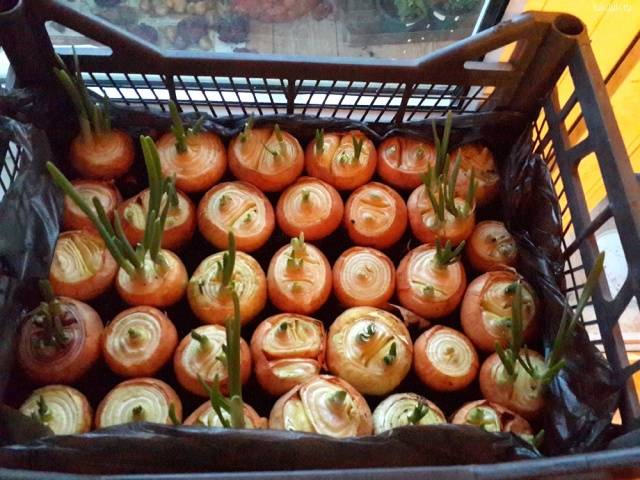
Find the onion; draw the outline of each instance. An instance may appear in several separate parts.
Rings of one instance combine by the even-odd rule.
[[[352,241],[357,245],[370,246],[381,249],[390,247],[400,239],[406,230],[407,220],[407,210],[402,197],[390,187],[377,182],[372,182],[360,187],[350,195],[345,207],[344,226]]]
[[[113,182],[96,181],[88,180],[74,180],[72,184],[80,196],[95,210],[93,206],[93,198],[97,198],[109,219],[113,219],[114,212],[121,200],[120,194]],[[78,230],[82,229],[95,230],[95,226],[74,202],[66,195],[64,199],[63,222],[63,226],[64,230]]]
[[[378,149],[379,154],[378,165],[378,173],[385,182],[399,189],[414,189],[423,184],[420,175],[427,170],[429,165],[435,166],[435,148],[433,143],[406,137],[394,136],[385,140]]]
[[[187,294],[190,306],[195,315],[203,322],[224,325],[227,318],[233,315],[233,306],[230,295],[222,288],[222,273],[221,268],[224,252],[219,252],[204,259],[193,274],[190,280]],[[243,325],[255,318],[265,306],[267,298],[267,287],[265,275],[258,262],[252,257],[242,252],[237,252],[233,276],[234,288],[240,300],[240,320]]]
[[[451,423],[461,425],[471,425],[479,427],[489,432],[510,432],[520,436],[527,440],[533,437],[533,430],[527,421],[515,413],[500,405],[486,400],[480,400],[467,403],[454,413]]]
[[[175,327],[164,313],[154,307],[139,306],[124,311],[117,315],[105,329],[102,336],[102,349],[105,360],[111,369],[117,374],[128,377],[138,377],[151,376],[163,367],[172,355],[177,343],[177,333]]]
[[[474,380],[478,372],[479,366],[478,356],[471,342],[461,333],[448,327],[437,325],[426,331],[417,339],[414,349],[414,368],[420,380],[431,389],[438,391],[454,391],[464,389]]]
[[[466,245],[465,252],[468,259],[472,266],[477,270],[483,272],[500,269],[504,266],[514,266],[517,259],[517,247],[514,239],[506,229],[502,222],[494,221],[484,221],[477,224]]]
[[[413,350],[410,334],[402,321],[389,312],[372,307],[354,307],[343,312],[333,323],[330,328],[327,346],[327,366],[329,370],[347,381],[363,394],[384,395],[397,387],[410,370]]]
[[[20,412],[24,415],[35,418],[51,429],[56,435],[68,435],[85,433],[90,430],[92,422],[92,409],[86,397],[79,391],[71,387],[63,385],[50,385],[34,390],[20,408]]]
[[[75,230],[61,233],[57,241],[49,274],[49,280],[55,294],[74,298],[78,300],[92,300],[110,288],[113,283],[117,270],[117,264],[107,249],[102,238],[92,231]]]
[[[471,170],[473,169],[477,186],[475,197],[476,203],[480,206],[486,205],[497,198],[499,191],[499,183],[500,179],[492,153],[482,145],[473,143],[464,145],[450,153],[452,164],[460,153],[461,158],[460,172],[456,186],[456,194],[463,197],[467,193]]]
[[[203,426],[213,428],[222,428],[223,426],[218,417],[209,400],[199,407],[184,421],[184,425]],[[248,404],[244,403],[244,420],[245,428],[250,429],[263,429],[267,428],[267,419],[262,417]],[[230,422],[231,418],[230,414],[225,410],[221,410],[223,417]]]
[[[106,395],[97,408],[95,420],[96,428],[102,428],[137,421],[143,421],[164,424],[172,424],[169,414],[170,407],[173,403],[176,417],[180,420],[182,419],[182,404],[177,394],[168,384],[153,378],[136,378],[119,383]]]
[[[217,185],[207,192],[202,199],[198,207],[198,225],[203,236],[218,249],[224,249],[228,248],[227,242],[229,230],[234,233],[238,250],[249,252],[256,250],[263,246],[271,235],[275,227],[274,213],[271,204],[264,194],[251,184],[243,182],[225,182]]]
[[[333,282],[334,292],[340,303],[348,307],[359,306],[366,306],[383,307],[391,298],[395,290],[396,273],[392,261],[383,253],[375,249],[364,247],[353,247],[343,252],[336,261],[333,268]]]
[[[272,408],[269,420],[269,428],[282,430],[311,432],[341,438],[370,435],[373,430],[371,412],[364,398],[348,383],[340,378],[327,375],[314,376],[302,384],[295,387],[279,399]]]
[[[285,313],[269,317],[259,325],[252,336],[251,349],[257,379],[263,389],[272,395],[282,395],[297,385],[320,373],[324,360],[326,336],[323,324],[318,320],[302,315]]]
[[[487,352],[494,352],[496,341],[504,348],[508,346],[511,336],[512,296],[510,285],[520,281],[522,285],[523,319],[523,338],[525,342],[529,342],[535,337],[536,331],[537,302],[532,287],[515,272],[506,270],[485,273],[472,281],[465,294],[462,304],[460,317],[463,330],[477,348]]]
[[[374,433],[378,434],[394,428],[410,425],[431,425],[447,423],[444,415],[440,409],[433,403],[427,399],[414,393],[398,393],[390,396],[383,400],[376,408],[373,413]]]
[[[91,141],[86,141],[81,134],[74,138],[71,145],[70,154],[70,160],[73,167],[85,178],[109,180],[120,177],[126,173],[133,164],[135,153],[132,139],[124,132],[113,129],[102,134],[93,133]]]
[[[198,377],[208,384],[213,383],[217,375],[220,385],[220,389],[223,394],[228,394],[228,374],[223,347],[227,343],[225,328],[219,325],[206,325],[194,329],[191,334],[183,338],[174,354],[174,370],[178,381],[184,388],[197,395],[208,396]],[[251,354],[248,346],[244,339],[240,339],[240,373],[242,384],[246,383],[251,373]],[[193,331],[198,336],[207,339],[202,342],[193,338]]]

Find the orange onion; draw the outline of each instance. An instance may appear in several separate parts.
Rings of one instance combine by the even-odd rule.
[[[218,416],[212,406],[210,401],[207,401],[201,405],[184,421],[184,425],[191,426],[200,426],[214,428],[222,428],[223,426]],[[248,404],[244,403],[244,428],[251,429],[266,429],[268,423],[267,419],[262,417]],[[231,418],[230,414],[225,410],[221,410],[223,417],[230,422]]]
[[[170,177],[175,174],[176,187],[185,192],[199,192],[207,190],[220,180],[226,170],[227,158],[225,147],[219,136],[211,132],[201,132],[193,134],[186,135],[186,152],[177,152],[176,143],[176,136],[172,133],[166,133],[156,142],[163,176]]]
[[[112,286],[118,268],[117,264],[106,247],[104,242],[100,236],[93,232],[85,230],[74,230],[61,233],[57,241],[49,273],[49,280],[55,294],[65,296],[84,301],[94,299]]]
[[[120,375],[127,377],[140,377],[151,376],[161,369],[171,357],[176,347],[178,341],[176,328],[166,315],[156,308],[145,306],[138,306],[124,311],[117,315],[113,320],[104,330],[102,336],[102,350],[104,358],[110,369]]]
[[[96,410],[95,421],[96,428],[102,428],[110,426],[139,421],[143,421],[162,424],[172,424],[170,413],[171,405],[173,405],[175,415],[178,420],[182,420],[182,404],[176,392],[166,383],[158,379],[144,377],[127,380],[115,386],[103,399]]]
[[[297,385],[320,373],[324,360],[326,341],[325,329],[321,321],[299,314],[284,313],[269,317],[259,324],[253,335],[251,341],[251,352],[255,367],[256,377],[263,390],[272,395],[282,395]]]
[[[306,147],[305,162],[307,172],[310,176],[319,178],[340,190],[352,190],[370,181],[375,172],[377,161],[377,154],[374,144],[361,132],[354,130],[346,133],[333,133],[323,134],[320,142],[323,146],[321,150],[318,149],[318,141],[312,142]],[[356,159],[356,146],[362,142],[360,154]]]
[[[377,434],[399,427],[410,425],[434,425],[447,423],[446,419],[443,413],[434,403],[423,397],[414,393],[397,393],[385,398],[374,410],[373,415],[374,433]]]
[[[200,381],[211,384],[218,380],[221,393],[224,395],[228,394],[228,376],[226,355],[223,349],[227,341],[225,327],[218,325],[205,325],[195,329],[188,335],[183,338],[174,354],[174,369],[178,382],[186,389],[196,395],[209,396]],[[244,339],[240,339],[240,373],[242,385],[247,382],[251,372],[251,354],[248,346]]]
[[[304,383],[297,386],[281,397],[274,405],[271,411],[269,421],[269,428],[273,429],[316,433],[338,438],[370,435],[373,431],[371,412],[364,398],[359,394],[357,390],[344,380],[330,375],[320,375],[311,378]]]
[[[503,348],[507,347],[511,338],[511,323],[513,292],[511,286],[517,282],[522,283],[523,323],[523,338],[525,342],[530,342],[535,337],[537,329],[536,317],[538,308],[537,301],[533,288],[513,270],[488,272],[474,279],[469,285],[462,302],[460,317],[463,330],[478,349],[488,352],[494,352],[496,341]]]
[[[86,433],[90,430],[93,416],[91,407],[86,397],[79,391],[69,386],[63,385],[49,385],[35,390],[20,407],[20,411],[23,415],[34,418],[48,427],[57,435],[69,435]]]
[[[477,354],[471,342],[461,333],[449,327],[437,325],[424,332],[416,341],[414,349],[414,368],[420,380],[431,389],[438,391],[457,391],[465,388],[476,378],[479,368],[479,362]]]
[[[228,157],[230,169],[234,176],[240,180],[251,183],[261,190],[267,192],[281,191],[296,180],[302,173],[304,166],[304,153],[297,139],[285,131],[281,131],[275,124],[273,128],[259,128],[251,129],[249,133],[236,136],[229,145]]]
[[[413,349],[411,338],[407,328],[401,320],[389,312],[373,307],[355,307],[347,310],[337,317],[330,328],[327,344],[327,366],[330,372],[346,380],[362,394],[383,395],[395,389],[405,377],[411,368]]]
[[[470,425],[479,427],[489,432],[510,432],[520,436],[529,442],[533,437],[533,431],[530,425],[525,419],[501,405],[483,399],[467,403],[454,413],[452,417],[451,423],[459,425]]]
[[[492,153],[485,146],[475,143],[460,146],[449,154],[452,165],[459,153],[461,157],[460,173],[456,183],[456,194],[462,197],[466,194],[472,170],[473,170],[477,186],[475,197],[477,205],[482,206],[489,204],[496,199],[499,193],[499,185],[500,179]]]
[[[467,242],[465,252],[467,258],[472,266],[477,270],[481,272],[485,272],[500,269],[506,266],[514,267],[517,260],[517,248],[515,240],[507,230],[502,222],[494,221],[484,221],[477,224]]]
[[[427,171],[428,167],[435,165],[435,148],[432,142],[398,136],[394,136],[384,140],[378,149],[378,173],[385,182],[398,189],[414,189],[423,184],[420,175]]]
[[[274,213],[271,204],[264,194],[250,183],[240,182],[225,182],[217,185],[207,192],[199,203],[198,210],[198,223],[200,231],[205,238],[218,249],[227,249],[228,231],[234,232],[237,249],[246,252],[251,252],[257,250],[265,244],[271,235],[275,227]]]
[[[80,196],[95,210],[93,206],[93,198],[97,198],[110,221],[112,221],[114,212],[121,200],[121,195],[113,182],[86,180],[74,180],[72,184]],[[82,229],[95,230],[95,227],[91,221],[71,199],[66,194],[64,199],[63,220],[63,230],[80,230]]]
[[[333,266],[333,286],[335,294],[340,303],[348,307],[363,306],[383,307],[391,298],[395,290],[396,273],[392,261],[383,253],[372,248],[364,247],[352,247],[342,253]]]
[[[111,180],[122,176],[129,170],[133,163],[135,154],[133,141],[129,135],[119,130],[113,129],[101,134],[93,133],[90,139],[86,139],[81,135],[76,136],[72,142],[70,150],[70,161],[72,165],[83,177],[92,179]]]
[[[190,279],[187,295],[190,306],[195,315],[203,322],[224,325],[227,319],[233,315],[233,305],[231,297],[226,289],[222,287],[222,263],[225,252],[219,252],[204,259],[197,268]],[[242,252],[236,252],[235,264],[232,281],[240,303],[240,320],[243,325],[255,318],[265,306],[267,299],[267,283],[265,275],[259,263],[252,257]]]
[[[301,177],[283,192],[278,201],[276,209],[276,218],[279,226],[285,234],[291,237],[296,237],[302,233],[306,239],[312,241],[321,239],[333,233],[341,223],[344,211],[343,201],[337,191],[329,184],[319,179],[310,177]]]
[[[377,182],[372,182],[360,187],[350,195],[345,206],[344,225],[352,241],[358,245],[369,246],[381,249],[390,247],[398,241],[403,235],[407,225],[407,210],[402,197],[390,187]]]

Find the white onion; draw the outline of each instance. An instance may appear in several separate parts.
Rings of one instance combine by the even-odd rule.
[[[74,388],[62,385],[51,385],[35,390],[20,408],[20,412],[27,416],[38,415],[38,402],[42,396],[48,411],[47,420],[42,422],[56,434],[61,435],[67,435],[88,432],[91,426],[91,409],[85,396]]]

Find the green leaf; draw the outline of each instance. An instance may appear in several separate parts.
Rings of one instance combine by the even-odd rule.
[[[391,345],[389,350],[387,354],[383,358],[383,360],[386,365],[391,365],[395,360],[397,355],[396,346],[396,342],[393,342]]]
[[[422,418],[423,418],[427,415],[430,409],[426,404],[420,402],[414,408],[411,413],[408,417],[408,421],[410,425],[418,425]]]
[[[324,153],[324,129],[316,129],[315,132],[315,146],[316,154],[320,154]]]
[[[178,419],[175,410],[175,406],[172,402],[169,407],[169,411],[168,414],[171,421],[173,425],[181,425],[181,423]]]
[[[170,115],[172,120],[172,131],[176,139],[176,150],[180,153],[185,153],[187,150],[186,138],[186,134],[183,123],[180,117],[176,104],[170,99],[169,104]]]
[[[376,331],[376,324],[372,322],[367,325],[367,326],[364,331],[359,333],[357,337],[360,342],[366,342],[368,341],[375,335]]]

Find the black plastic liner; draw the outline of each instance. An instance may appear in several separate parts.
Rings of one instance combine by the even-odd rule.
[[[511,434],[490,434],[472,427],[452,426],[406,427],[374,437],[340,440],[315,435],[277,431],[230,431],[138,423],[113,427],[83,435],[45,437],[31,419],[10,413],[9,407],[0,409],[0,467],[94,474],[274,470],[479,464],[540,457],[540,452]],[[560,319],[564,300],[559,290],[563,282],[562,229],[557,198],[546,166],[532,150],[529,123],[521,115],[508,112],[470,114],[454,119],[451,146],[481,139],[493,151],[501,171],[502,189],[498,203],[477,212],[477,219],[503,219],[518,241],[521,254],[518,269],[540,294],[542,330],[541,351],[550,345]],[[36,386],[11,366],[11,349],[19,314],[32,307],[38,296],[31,293],[34,278],[46,276],[57,231],[61,196],[43,174],[43,163],[52,157],[40,131],[9,121],[0,122],[1,135],[10,135],[31,153],[0,207],[0,301],[0,396],[6,404],[17,408]],[[551,385],[544,424],[536,426],[546,430],[543,452],[549,455],[586,452],[604,448],[612,435],[611,418],[617,406],[621,383],[597,349],[591,344],[582,326],[575,331],[567,356],[567,366]],[[256,118],[256,126],[275,122],[297,137],[304,147],[319,127],[328,132],[359,128],[377,144],[385,137],[398,133],[431,138],[431,125],[423,121],[400,125],[369,125],[344,120],[294,116],[271,116]],[[65,168],[65,151],[76,127],[65,104],[34,103],[24,116],[46,130],[58,164]],[[114,125],[136,136],[143,133],[155,136],[169,129],[168,115],[113,108]],[[467,401],[482,398],[476,383],[463,392],[445,395],[425,389],[412,372],[396,391],[414,391],[424,395],[450,414]],[[93,406],[120,380],[100,361],[76,387],[86,394]],[[180,255],[190,273],[202,259],[215,251],[197,232],[189,248]],[[167,310],[181,337],[198,325],[185,300]],[[265,417],[276,399],[262,393],[253,377],[245,387],[244,398]],[[146,187],[140,151],[133,172],[117,183],[125,198]],[[341,228],[330,238],[316,243],[332,262],[352,243]],[[243,128],[244,118],[208,119],[205,127],[220,134],[226,142]],[[126,307],[113,291],[92,302],[105,323]],[[169,382],[180,393],[186,415],[204,401],[179,387],[170,364],[156,376]],[[277,228],[267,245],[254,255],[265,270],[272,254],[289,240]],[[419,245],[409,232],[394,247],[385,251],[396,265],[408,249]],[[315,316],[328,326],[342,309],[333,298]],[[269,304],[257,320],[243,328],[243,337],[248,341],[257,323],[277,311]],[[460,327],[457,314],[438,322]],[[381,399],[367,396],[372,411]],[[467,264],[468,282],[476,275]],[[267,194],[274,205],[279,194]],[[406,200],[410,192],[400,192]],[[2,392],[10,374],[9,386]],[[414,340],[420,332],[412,330]]]

